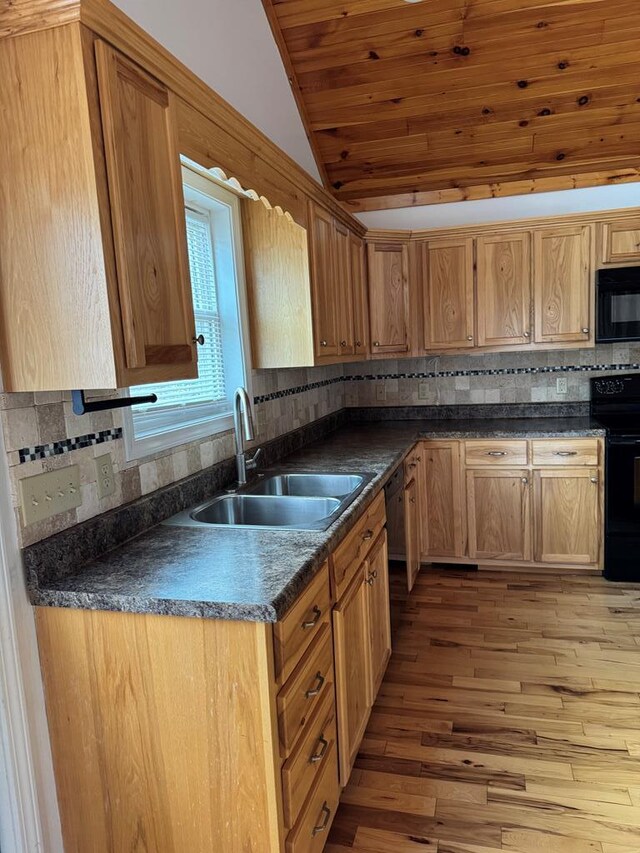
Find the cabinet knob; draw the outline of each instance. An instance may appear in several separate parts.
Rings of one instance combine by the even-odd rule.
[[[362,342],[359,340],[357,340],[355,345],[357,346],[355,347],[360,347],[362,346]]]
[[[592,477],[591,479],[591,483],[596,484],[600,483],[599,482],[599,479],[596,477]]]
[[[201,335],[195,336],[193,337],[192,342],[195,344],[201,345],[201,346],[205,344],[205,339],[204,335],[200,334]]]
[[[524,485],[528,485],[529,483],[529,482],[528,478],[524,477],[526,478],[522,478],[522,484]]]
[[[379,347],[380,345],[379,341],[375,341],[373,344],[374,347]]]
[[[322,347],[327,347],[328,343],[326,340],[322,340],[321,339],[320,344]]]
[[[590,328],[586,327],[585,327],[581,330],[583,334],[589,334],[590,332]]]
[[[347,341],[345,340],[341,340],[340,342],[340,346],[344,348],[345,347],[347,346]]]
[[[524,330],[523,335],[525,338],[529,338],[530,337],[530,333],[529,331],[525,331]]]
[[[467,340],[470,342],[474,341],[473,340],[473,336],[467,336]]]
[[[371,576],[370,576],[364,580],[370,586],[372,586],[374,582],[374,578]]]

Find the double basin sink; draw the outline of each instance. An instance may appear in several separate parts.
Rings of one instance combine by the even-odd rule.
[[[279,473],[273,472],[262,475],[259,480],[234,493],[219,495],[196,507],[181,513],[167,520],[164,524],[180,526],[289,529],[323,531],[327,529],[344,511],[362,491],[374,475],[358,473]]]

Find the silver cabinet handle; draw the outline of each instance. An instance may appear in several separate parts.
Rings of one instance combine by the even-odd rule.
[[[525,331],[524,330],[523,335],[525,338],[529,338],[530,337],[530,333],[529,331]]]
[[[581,329],[581,330],[583,334],[589,334],[590,332],[590,328],[586,327],[585,327]]]
[[[591,479],[591,483],[596,484],[600,483],[599,482],[599,479],[596,477],[592,477]]]
[[[316,605],[311,609],[315,617],[309,621],[304,621],[301,625],[302,629],[309,629],[315,627],[322,615],[321,609]]]
[[[370,586],[372,586],[374,582],[374,578],[371,576],[370,576],[364,580]]]
[[[528,485],[529,483],[529,482],[528,478],[522,478],[522,484],[524,485]]]
[[[322,347],[327,347],[328,343],[326,340],[322,340],[321,339],[320,344]]]
[[[317,686],[306,691],[305,696],[308,699],[318,695],[325,681],[325,678],[319,670],[315,677],[315,681],[317,682]]]
[[[312,832],[313,837],[318,834],[326,830],[331,816],[331,810],[328,806],[326,800],[323,804],[321,811],[321,815],[324,815],[324,818],[321,823],[313,827]]]
[[[373,344],[374,347],[380,347],[380,345],[379,341],[375,341]]]
[[[325,739],[323,734],[320,734],[318,744],[320,747],[319,751],[311,755],[309,759],[309,763],[316,763],[322,760],[326,752],[329,745],[329,741]]]
[[[571,457],[576,456],[578,455],[577,451],[557,451],[553,454],[560,457]]]
[[[507,456],[507,452],[505,451],[488,451],[486,455],[492,457],[503,457]]]
[[[362,539],[366,541],[371,540],[373,537],[373,530],[369,529],[368,528],[362,536]]]
[[[472,340],[473,342],[473,336],[467,336],[467,341],[471,342]]]

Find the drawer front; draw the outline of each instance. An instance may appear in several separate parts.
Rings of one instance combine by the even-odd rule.
[[[340,545],[336,549],[332,558],[335,597],[336,602],[345,590],[381,531],[385,523],[385,514],[384,493],[380,492]]]
[[[328,563],[325,563],[321,570],[295,602],[282,620],[274,625],[274,649],[276,677],[280,683],[286,681],[315,636],[317,636],[323,623],[328,624],[330,619],[331,601],[329,581]]]
[[[283,766],[282,775],[283,799],[285,825],[288,829],[295,824],[304,803],[315,781],[323,769],[332,749],[336,748],[336,711],[333,691],[327,692],[324,699],[315,710],[297,746]]]
[[[332,632],[329,624],[323,623],[315,639],[278,695],[277,704],[280,738],[284,753],[288,755],[313,712],[328,692],[333,696],[334,688]]]
[[[405,459],[403,468],[404,472],[404,481],[405,485],[415,478],[418,467],[421,461],[421,456],[420,451],[421,445],[417,444],[409,453]]]
[[[574,466],[599,466],[600,454],[600,444],[598,439],[553,439],[532,441],[533,455],[533,465],[538,466],[557,466],[561,465]]]
[[[490,465],[519,466],[524,466],[528,464],[528,444],[526,440],[501,441],[485,440],[465,441],[465,459],[468,466]]]
[[[334,744],[328,751],[324,766],[313,790],[306,803],[295,827],[289,834],[286,843],[286,853],[321,853],[326,843],[328,834],[338,806],[340,787],[339,789],[337,762],[337,750]]]

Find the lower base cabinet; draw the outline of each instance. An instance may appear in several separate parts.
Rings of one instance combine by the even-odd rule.
[[[383,679],[391,654],[390,594],[389,587],[387,534],[384,530],[369,553],[365,566],[365,581],[367,588],[367,614],[369,629],[370,684],[370,704],[373,705]]]
[[[544,569],[552,567],[598,571],[602,569],[604,533],[603,518],[604,447],[602,438],[580,438],[493,440],[433,440],[422,442],[421,456],[426,460],[419,499],[422,534],[422,559],[426,562],[445,562],[507,567],[511,564]]]

